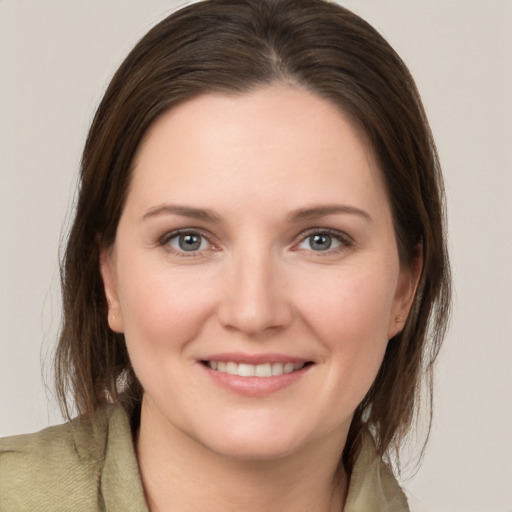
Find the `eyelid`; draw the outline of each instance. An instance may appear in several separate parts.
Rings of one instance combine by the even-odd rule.
[[[217,245],[212,240],[212,235],[199,228],[188,227],[186,228],[181,228],[166,232],[163,236],[158,239],[158,245],[162,246],[166,250],[178,256],[189,258],[202,256],[208,250],[219,250]],[[169,244],[170,240],[181,235],[185,235],[187,234],[195,234],[205,239],[209,246],[209,248],[195,251],[185,251],[177,249]]]
[[[158,245],[162,246],[168,251],[179,256],[186,257],[196,257],[203,256],[207,250],[219,251],[220,247],[216,243],[212,241],[213,235],[200,228],[190,227],[185,228],[180,228],[166,232],[163,236],[158,239]],[[323,234],[331,236],[340,242],[340,245],[334,248],[323,251],[306,250],[307,252],[313,253],[317,256],[327,255],[342,252],[353,246],[355,242],[353,238],[345,232],[337,229],[321,227],[314,227],[300,233],[297,237],[291,249],[293,251],[299,251],[307,249],[298,249],[298,245],[305,241],[309,237],[316,234]],[[195,234],[200,236],[206,240],[210,248],[196,251],[185,251],[179,250],[169,245],[169,241],[178,236],[185,234]]]
[[[311,228],[301,233],[298,237],[298,241],[294,243],[292,250],[298,251],[307,249],[299,249],[298,245],[305,241],[307,238],[317,234],[323,234],[331,236],[340,242],[340,246],[324,251],[315,251],[312,249],[307,252],[315,253],[315,256],[319,256],[342,252],[347,249],[353,246],[355,242],[353,238],[345,232],[336,229],[316,227],[317,228]]]

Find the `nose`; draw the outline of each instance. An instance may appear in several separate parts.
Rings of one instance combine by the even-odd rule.
[[[293,316],[293,310],[292,305],[286,293],[286,286],[281,262],[270,254],[266,254],[262,251],[252,251],[250,255],[244,250],[244,254],[240,254],[232,259],[225,281],[225,289],[218,308],[218,314],[221,324],[226,328],[239,331],[250,337],[264,335],[284,329],[291,323]]]

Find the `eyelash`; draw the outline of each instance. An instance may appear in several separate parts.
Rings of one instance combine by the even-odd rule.
[[[183,228],[170,232],[166,233],[159,241],[159,245],[163,246],[166,250],[180,257],[189,258],[198,257],[202,256],[203,250],[193,251],[189,251],[179,250],[171,246],[169,243],[173,239],[183,235],[190,235],[197,236],[206,241],[210,247],[215,246],[215,245],[211,243],[209,236],[205,234],[201,230],[192,228]]]
[[[329,228],[311,228],[305,232],[301,233],[298,242],[293,243],[292,250],[295,251],[305,250],[317,257],[328,255],[338,254],[348,249],[354,245],[354,240],[344,232]],[[189,251],[179,250],[173,247],[169,243],[170,241],[182,235],[190,235],[197,236],[206,241],[211,249],[213,246],[217,252],[219,250],[217,246],[210,241],[210,237],[199,229],[189,228],[183,228],[165,234],[159,241],[159,245],[163,246],[168,251],[180,257],[188,258],[199,257],[203,256],[204,250]],[[316,235],[326,235],[337,241],[340,245],[332,249],[330,248],[324,251],[317,251],[297,248],[300,244],[304,243],[307,239]]]
[[[329,228],[312,228],[301,234],[299,242],[293,245],[296,247],[304,242],[309,238],[316,235],[326,235],[339,242],[339,246],[334,248],[330,248],[324,251],[314,251],[313,249],[307,250],[315,256],[320,257],[326,255],[330,255],[342,253],[354,245],[354,239],[344,232]],[[297,251],[302,249],[293,249]]]

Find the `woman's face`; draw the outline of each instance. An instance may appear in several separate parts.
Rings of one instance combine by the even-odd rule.
[[[276,457],[325,443],[342,448],[354,410],[366,394],[378,372],[389,339],[398,332],[397,316],[406,318],[416,284],[414,272],[400,267],[390,208],[379,170],[362,135],[334,105],[302,89],[276,85],[242,95],[206,94],[170,110],[152,126],[137,153],[131,185],[113,249],[102,254],[102,272],[110,305],[109,322],[112,329],[124,333],[133,367],[145,391],[143,415],[151,416],[162,433],[184,437],[222,456],[248,458]]]

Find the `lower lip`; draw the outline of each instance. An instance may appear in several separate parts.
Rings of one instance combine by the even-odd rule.
[[[303,378],[310,369],[312,365],[308,365],[299,370],[290,373],[269,377],[242,377],[214,370],[203,364],[201,365],[208,374],[217,384],[230,391],[241,395],[255,397],[267,396],[290,386]]]

